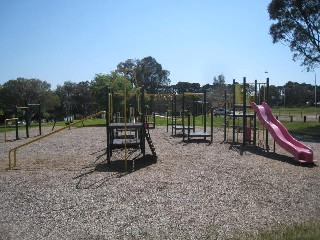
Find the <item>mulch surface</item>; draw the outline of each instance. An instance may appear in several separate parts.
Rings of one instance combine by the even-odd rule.
[[[288,224],[310,220],[320,221],[320,171],[317,163],[313,165],[302,165],[293,161],[293,156],[276,146],[276,152],[267,153],[257,147],[247,147],[243,153],[238,145],[231,148],[229,143],[222,143],[223,133],[217,129],[214,130],[214,139],[212,145],[206,141],[196,140],[186,143],[179,137],[174,137],[166,131],[166,127],[158,127],[150,131],[158,158],[154,159],[147,145],[145,157],[139,150],[130,149],[114,151],[110,165],[106,164],[106,130],[102,127],[81,127],[63,131],[47,138],[33,143],[17,151],[17,166],[12,170],[8,170],[8,153],[10,149],[30,140],[24,139],[4,143],[4,134],[0,135],[0,239],[206,239],[225,239],[245,233],[255,233],[260,230],[273,228],[283,224]],[[314,150],[314,159],[320,159],[320,143],[316,141],[307,142],[301,137],[302,141]],[[128,160],[128,172],[124,171],[125,154]],[[14,133],[8,133],[8,139],[14,139]],[[33,128],[31,137],[38,133]],[[43,132],[50,132],[49,128]]]

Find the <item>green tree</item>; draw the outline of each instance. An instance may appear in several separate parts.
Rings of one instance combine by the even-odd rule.
[[[179,82],[175,85],[175,89],[178,94],[183,94],[181,93],[187,92],[196,93],[201,91],[201,88],[199,83],[180,82]]]
[[[293,54],[293,61],[302,60],[301,66],[304,66],[309,71],[319,66],[320,62],[320,0],[272,0],[268,7],[269,16],[271,20],[276,21],[271,25],[269,33],[272,37],[274,43],[281,42],[289,46]]]
[[[218,97],[224,96],[224,91],[227,87],[225,82],[225,78],[223,74],[219,74],[221,75],[218,75],[218,77],[214,77],[213,82],[212,89],[214,93],[215,96]]]
[[[306,83],[300,84],[296,82],[294,82],[288,81],[284,86],[283,97],[284,103],[286,107],[301,107],[306,106],[307,102],[309,102],[311,98],[312,100],[312,95],[315,93],[310,89],[311,85]]]
[[[42,81],[38,79],[17,78],[16,80],[10,80],[3,84],[0,95],[1,95],[0,102],[4,109],[9,110],[13,110],[17,106],[25,106],[26,102],[31,103],[38,103],[40,99],[43,112],[48,112],[52,111],[55,107],[59,106],[59,99],[57,95],[50,89],[51,85],[45,81]],[[37,112],[37,109],[31,107],[29,112],[31,117]]]
[[[0,101],[0,115],[3,115],[4,114],[3,109],[3,104],[1,100]],[[0,83],[0,96],[2,96],[2,86]]]
[[[166,86],[170,85],[170,80],[169,78],[170,72],[163,69],[161,64],[156,61],[153,57],[149,56],[144,58],[141,60],[137,60],[129,59],[124,62],[119,63],[117,66],[117,70],[126,69],[134,70],[136,79],[134,79],[132,72],[128,72],[127,77],[133,85],[138,85],[139,87],[144,86],[145,90],[149,93],[153,94],[158,93],[162,93]]]
[[[131,83],[133,86],[138,85],[137,78],[136,80],[136,75],[133,73],[136,71],[137,65],[140,61],[141,60],[133,59],[128,59],[124,62],[120,62],[117,66],[117,71],[127,70],[131,70],[124,72],[124,73],[126,77]]]
[[[93,101],[90,88],[90,83],[87,81],[76,83],[70,81],[66,81],[63,85],[58,85],[56,90],[56,94],[60,97],[61,101],[60,118],[64,117],[68,115],[79,115],[79,117],[83,117],[93,113],[96,111],[96,106]]]
[[[90,90],[93,100],[96,104],[99,110],[101,110],[106,108],[106,88],[111,86],[111,85],[113,78],[112,74],[96,74],[94,78],[90,83]]]
[[[201,87],[201,91],[208,91],[206,92],[212,91],[213,85],[207,84],[206,84]]]
[[[112,72],[109,74],[96,74],[90,85],[90,90],[93,98],[99,110],[106,110],[106,93],[108,88],[109,92],[115,93],[113,100],[113,107],[114,111],[121,111],[123,105],[124,99],[123,92],[124,94],[124,85],[126,85],[127,101],[128,106],[133,105],[131,106],[136,106],[136,89],[133,88],[133,84],[131,83],[129,75],[125,75],[121,72]]]
[[[282,104],[281,94],[281,90],[276,86],[274,85],[270,85],[269,88],[269,96],[268,103],[271,107],[276,106],[281,106]]]

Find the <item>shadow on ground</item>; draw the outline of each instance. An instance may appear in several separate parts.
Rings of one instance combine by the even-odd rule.
[[[147,154],[144,156],[142,156],[132,160],[127,160],[127,167],[128,171],[125,170],[125,160],[121,159],[112,160],[109,164],[105,162],[97,164],[95,168],[95,171],[100,172],[115,172],[124,173],[124,172],[128,173],[140,170],[141,169],[149,166],[156,163],[158,161],[151,154]]]
[[[102,162],[96,163],[96,160],[92,165],[85,167],[81,169],[79,174],[72,179],[77,180],[76,187],[78,189],[96,189],[102,186],[109,181],[116,178],[120,178],[125,176],[133,172],[139,171],[139,170],[147,167],[157,162],[157,159],[153,157],[154,156],[150,154],[146,154],[144,157],[141,153],[133,158],[127,161],[127,171],[125,168],[125,159],[113,159],[109,164],[106,162]],[[97,157],[100,158],[101,156]]]
[[[272,160],[274,160],[287,163],[295,166],[306,167],[311,167],[309,168],[316,167],[318,166],[314,163],[300,163],[294,160],[294,158],[286,155],[281,154],[274,152],[268,152],[265,150],[259,147],[255,146],[246,146],[245,149],[245,151],[247,151],[253,154],[254,154],[268,158]]]
[[[320,136],[314,136],[302,134],[296,133],[292,133],[292,132],[290,133],[296,140],[306,142],[310,142],[319,143],[320,141]]]
[[[268,152],[264,149],[260,147],[256,146],[245,146],[244,149],[242,145],[234,145],[229,148],[237,152],[242,156],[245,152],[249,152],[249,153],[265,157],[271,159],[269,160],[273,160],[290,164],[296,166],[304,167],[308,167],[313,168],[311,167],[316,167],[318,166],[314,163],[300,163],[294,160],[293,155],[292,157],[278,153],[270,151]]]

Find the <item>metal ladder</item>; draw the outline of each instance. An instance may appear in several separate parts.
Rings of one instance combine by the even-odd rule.
[[[145,128],[145,136],[148,143],[149,147],[152,152],[152,154],[155,159],[157,159],[156,151],[150,135],[149,129],[147,128]]]

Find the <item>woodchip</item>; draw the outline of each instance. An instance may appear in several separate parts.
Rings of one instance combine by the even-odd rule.
[[[147,153],[144,159],[138,150],[127,150],[129,173],[124,172],[125,150],[115,150],[110,166],[106,164],[106,130],[102,127],[82,127],[63,131],[18,150],[17,155],[17,167],[13,170],[8,170],[8,150],[30,140],[26,139],[4,143],[4,134],[0,135],[0,239],[227,239],[242,233],[254,233],[262,229],[269,229],[280,225],[311,220],[320,221],[320,173],[318,164],[305,166],[295,163],[289,154],[277,147],[275,153],[268,153],[249,146],[242,155],[238,147],[230,148],[230,144],[221,143],[223,139],[223,133],[217,129],[214,130],[214,139],[212,144],[199,141],[184,143],[181,138],[171,136],[164,127],[158,127],[150,132],[158,157],[156,162],[146,144]],[[320,158],[320,143],[315,141],[303,142],[313,148],[315,160]],[[9,133],[7,138],[14,139],[14,133]],[[31,137],[37,133],[32,131]],[[49,128],[42,131],[48,132]]]

